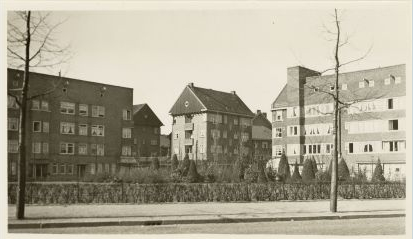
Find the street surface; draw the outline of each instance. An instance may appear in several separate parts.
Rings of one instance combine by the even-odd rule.
[[[313,235],[400,235],[405,233],[405,217],[399,217],[397,218],[381,218],[359,219],[335,220],[321,220],[301,221],[279,222],[243,223],[205,224],[189,224],[173,225],[151,226],[126,226],[84,227],[79,227],[39,229],[9,229],[9,233],[38,233],[89,234],[156,234],[185,234],[190,233],[223,234],[266,234]]]

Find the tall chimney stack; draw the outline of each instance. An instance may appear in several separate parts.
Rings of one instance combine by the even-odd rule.
[[[191,88],[195,87],[194,86],[194,83],[192,82],[187,84],[189,85],[188,86]]]

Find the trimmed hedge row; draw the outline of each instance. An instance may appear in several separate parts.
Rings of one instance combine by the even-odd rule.
[[[299,183],[295,184],[267,183],[258,184],[238,183],[185,184],[137,184],[115,183],[28,183],[26,187],[26,204],[51,204],[102,203],[153,203],[176,202],[208,202],[265,201],[329,199],[330,183],[317,183],[305,184]],[[339,185],[338,190],[339,196],[346,199],[396,198],[405,198],[406,187],[404,183],[386,183],[348,184],[344,183]],[[17,183],[8,183],[8,204],[15,204]]]

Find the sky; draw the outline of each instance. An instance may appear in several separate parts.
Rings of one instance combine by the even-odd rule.
[[[172,121],[169,111],[187,84],[191,82],[196,86],[228,92],[235,91],[254,113],[257,109],[268,113],[270,121],[271,105],[285,84],[287,67],[301,65],[311,69],[322,71],[333,66],[332,52],[334,42],[327,39],[332,37],[325,33],[324,25],[334,30],[332,17],[334,6],[302,4],[297,7],[286,4],[268,9],[257,7],[248,8],[162,9],[150,9],[119,11],[53,11],[53,20],[68,19],[59,29],[55,36],[63,45],[70,43],[73,56],[68,64],[57,67],[51,70],[39,69],[35,71],[56,75],[61,70],[64,76],[84,80],[134,88],[134,104],[147,103],[165,125],[160,129],[164,135],[170,133]],[[366,58],[343,68],[343,71],[360,70],[398,64],[409,63],[411,58],[411,9],[404,4],[369,4],[361,6],[351,3],[339,6],[343,34],[349,36],[349,44],[342,48],[340,56],[343,62],[363,55],[371,48]]]

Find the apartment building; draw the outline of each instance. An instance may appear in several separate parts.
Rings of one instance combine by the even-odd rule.
[[[122,157],[128,157],[133,144],[131,132],[133,126],[132,115],[132,99],[134,89],[69,78],[31,72],[29,86],[28,97],[33,98],[27,102],[27,119],[26,123],[27,135],[25,142],[27,149],[26,158],[28,180],[72,180],[84,177],[89,174],[95,174],[101,172],[117,172]],[[19,117],[20,113],[14,97],[8,95],[8,171],[9,179],[13,180],[17,175]],[[8,68],[8,93],[18,95],[22,86],[24,72]]]
[[[257,110],[255,116],[252,120],[252,154],[255,161],[262,160],[267,160],[271,159],[272,153],[272,145],[271,147],[272,141],[272,126],[271,122],[267,119],[267,115],[265,112],[261,112],[261,110]]]
[[[149,106],[148,104],[138,104],[133,106],[133,117],[134,125],[133,132],[134,142],[136,149],[136,157],[155,157],[160,156],[160,127],[164,125]]]
[[[380,158],[386,179],[399,180],[405,177],[406,161],[405,150],[406,146],[405,117],[406,88],[405,65],[390,66],[352,72],[343,73],[339,75],[339,88],[340,100],[347,105],[340,113],[341,126],[337,133],[341,143],[338,149],[342,156],[346,161],[351,172],[365,171],[369,178],[375,168],[375,164]],[[320,76],[319,72],[298,66],[287,69],[287,83],[272,105],[273,149],[273,157],[276,162],[284,150],[290,163],[301,162],[307,157],[314,156],[319,168],[323,169],[327,168],[333,152],[333,99],[331,95],[334,91],[334,75]]]
[[[246,105],[234,91],[230,93],[197,87],[191,82],[185,88],[169,112],[173,118],[171,146],[172,153],[177,155],[181,161],[187,153],[190,159],[199,160],[205,160],[223,163],[230,163],[240,157],[246,157],[251,156],[252,119],[254,115]]]

